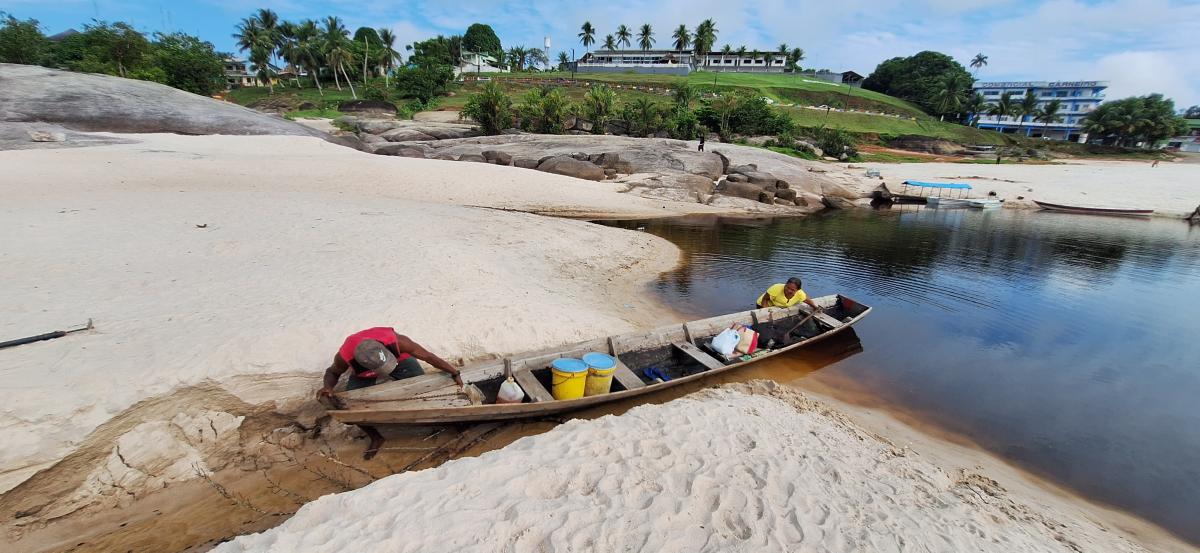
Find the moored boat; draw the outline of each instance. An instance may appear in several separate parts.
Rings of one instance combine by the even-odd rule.
[[[968,205],[970,208],[981,209],[993,209],[1002,207],[1002,203],[1000,200],[992,198],[988,198],[986,199],[973,199],[967,200]]]
[[[849,329],[868,314],[872,308],[840,295],[813,298],[823,311],[815,313],[805,304],[785,309],[758,309],[657,328],[651,331],[601,338],[538,352],[530,352],[462,368],[463,381],[476,386],[485,394],[483,404],[473,405],[444,374],[430,374],[339,393],[340,409],[328,411],[332,417],[344,423],[422,425],[514,419],[551,415],[644,395],[727,371],[807,346]],[[609,393],[557,401],[553,396],[551,363],[560,358],[579,358],[590,352],[605,352],[617,361]],[[760,342],[772,344],[751,355],[727,359],[708,348],[712,338],[733,324],[746,324],[759,333]],[[521,403],[495,404],[498,391],[510,371],[527,396]]]
[[[1039,207],[1045,210],[1061,212],[1098,215],[1130,216],[1139,217],[1145,217],[1153,214],[1155,210],[1149,209],[1096,208],[1090,207],[1072,206],[1033,200]]]

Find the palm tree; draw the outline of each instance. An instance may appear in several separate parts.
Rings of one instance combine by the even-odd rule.
[[[612,51],[617,49],[616,42],[613,35],[609,34],[610,35],[606,35],[605,40],[603,45],[604,49]]]
[[[348,48],[348,32],[340,19],[335,16],[328,16],[325,21],[324,37],[325,54],[327,62],[334,74],[337,87],[341,90],[337,76],[339,69],[351,90],[353,99],[357,99],[356,92],[345,68],[345,63],[352,60],[352,54]]]
[[[1026,94],[1016,106],[1016,114],[1020,116],[1018,123],[1018,134],[1020,134],[1026,116],[1030,116],[1036,114],[1038,109],[1038,100],[1031,90],[1026,90]]]
[[[653,37],[653,33],[652,26],[647,23],[641,26],[638,37],[639,45],[643,51],[649,50],[654,44],[655,40]]]
[[[694,52],[696,56],[702,59],[707,63],[707,54],[711,51],[716,40],[718,31],[715,22],[711,19],[706,19],[698,25],[693,40]]]
[[[766,52],[762,54],[765,61],[766,67],[769,69],[775,60],[775,56],[774,52]]]
[[[322,48],[320,42],[320,32],[315,22],[311,20],[305,20],[295,27],[295,46],[298,65],[305,68],[313,78],[319,93],[324,96],[319,77],[322,59]]]
[[[595,30],[590,22],[585,21],[585,22],[581,27],[581,32],[577,35],[580,39],[583,46],[587,49],[593,44],[595,43]]]
[[[692,40],[691,34],[685,25],[681,24],[675,30],[672,35],[674,41],[673,45],[675,50],[680,51],[686,50],[690,47]]]
[[[570,63],[570,59],[568,55],[565,51],[561,51],[558,53],[557,60],[558,66],[560,70],[564,70],[568,67]]]
[[[515,46],[510,48],[507,54],[509,64],[513,67],[515,71],[519,72],[524,69],[529,52],[524,46]]]
[[[976,92],[969,96],[963,106],[965,112],[969,114],[968,126],[973,126],[977,123],[979,115],[985,111],[988,106],[986,100],[982,94]]]
[[[742,60],[747,53],[747,47],[743,45],[739,47],[736,51],[737,56],[738,56],[735,60],[735,69],[740,68],[740,63],[741,65]]]
[[[1051,125],[1060,122],[1063,118],[1059,115],[1062,105],[1060,100],[1054,99],[1038,110],[1034,117],[1034,121],[1043,123],[1047,125]]]
[[[627,48],[629,47],[631,43],[630,39],[632,35],[630,31],[626,25],[620,24],[616,33],[617,44],[622,45]]]
[[[977,75],[979,69],[987,65],[988,63],[988,56],[981,53],[977,53],[968,65],[975,69],[975,74]]]
[[[1011,116],[1015,114],[1016,108],[1013,101],[1011,92],[1004,92],[997,102],[988,109],[987,114],[991,116],[995,116],[999,123],[1005,116]]]
[[[258,21],[271,43],[270,57],[274,58],[276,51],[282,43],[282,39],[280,31],[280,23],[277,13],[269,9],[259,9],[254,16]]]
[[[237,45],[241,51],[250,51],[250,60],[254,65],[259,79],[268,83],[269,87],[269,93],[273,95],[273,82],[271,78],[269,65],[271,54],[274,49],[274,39],[261,24],[257,17],[253,16],[241,21],[236,28],[238,32],[232,35],[237,41]]]
[[[382,64],[384,69],[385,81],[385,88],[390,87],[389,80],[390,72],[395,66],[394,64],[401,61],[401,54],[395,48],[395,42],[396,38],[392,30],[388,28],[380,28],[378,32],[382,45]]]
[[[789,63],[792,67],[792,71],[796,72],[800,70],[799,62],[805,60],[805,53],[803,49],[798,47],[793,49],[789,55]]]
[[[934,96],[936,108],[940,115],[940,120],[944,120],[946,113],[959,113],[965,101],[965,94],[968,87],[966,76],[960,73],[951,73],[939,83],[940,87],[936,92]]]

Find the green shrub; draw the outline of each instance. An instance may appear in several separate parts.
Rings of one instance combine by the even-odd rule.
[[[603,134],[605,125],[610,121],[615,112],[616,93],[608,85],[597,84],[591,87],[584,97],[581,111],[583,116],[594,123],[592,131],[595,134]]]
[[[388,89],[379,83],[368,83],[361,88],[361,97],[368,100],[390,101],[390,94]]]
[[[402,98],[414,98],[426,103],[446,93],[453,78],[453,70],[448,66],[435,66],[411,67],[400,68],[395,71],[393,81],[397,94]]]
[[[499,134],[512,124],[512,111],[511,100],[495,81],[484,84],[479,93],[470,96],[461,113],[479,123],[482,131],[489,136]]]
[[[663,128],[663,113],[656,104],[647,98],[639,98],[622,106],[621,116],[628,126],[628,133],[632,136],[643,137],[654,134]]]
[[[857,142],[853,134],[839,128],[829,128],[822,126],[814,130],[814,137],[816,144],[826,155],[838,158],[840,159],[843,153],[850,159],[857,158],[858,154],[857,149]]]
[[[670,114],[665,122],[666,129],[672,138],[683,140],[692,140],[698,138],[702,135],[702,127],[699,119],[694,111],[685,108],[681,106],[677,106]]]
[[[521,119],[521,128],[527,131],[548,134],[562,134],[565,129],[565,120],[570,110],[569,100],[560,88],[548,87],[530,89],[522,98],[522,102],[518,109]]]

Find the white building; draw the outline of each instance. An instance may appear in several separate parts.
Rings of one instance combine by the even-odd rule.
[[[508,68],[500,63],[492,56],[486,54],[471,52],[463,52],[455,69],[455,76],[458,77],[464,74],[479,73],[496,73],[509,72]]]
[[[1043,137],[1061,140],[1080,141],[1086,138],[1081,129],[1082,123],[1086,115],[1097,108],[1104,99],[1104,92],[1108,85],[1108,81],[1069,81],[1057,82],[1034,81],[1030,82],[979,82],[974,85],[974,90],[982,95],[991,107],[1005,93],[1011,93],[1011,101],[1015,104],[1020,102],[1029,91],[1038,99],[1038,109],[1042,108],[1052,101],[1057,100],[1062,104],[1059,113],[1060,121],[1054,123],[1034,121],[1035,116],[1003,116],[979,115],[978,128],[995,130],[1004,133],[1020,133],[1030,137]]]
[[[648,74],[663,74],[686,75],[693,71],[764,73],[782,73],[787,65],[785,57],[775,52],[763,53],[746,52],[746,54],[714,52],[699,56],[690,51],[666,50],[599,50],[585,54],[578,62],[577,71],[587,73],[621,73],[630,72]]]

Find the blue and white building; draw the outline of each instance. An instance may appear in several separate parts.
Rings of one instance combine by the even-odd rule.
[[[1019,103],[1030,90],[1038,100],[1039,109],[1055,99],[1061,103],[1059,114],[1061,121],[1054,123],[1035,122],[1033,115],[999,117],[981,114],[977,119],[979,128],[994,130],[1005,133],[1020,133],[1030,137],[1042,137],[1053,139],[1084,142],[1087,138],[1081,129],[1083,118],[1098,107],[1104,99],[1104,93],[1108,85],[1108,81],[1063,81],[1059,82],[1032,81],[1028,82],[979,82],[974,85],[975,91],[981,94],[991,106],[1005,93],[1011,93],[1013,104]]]

